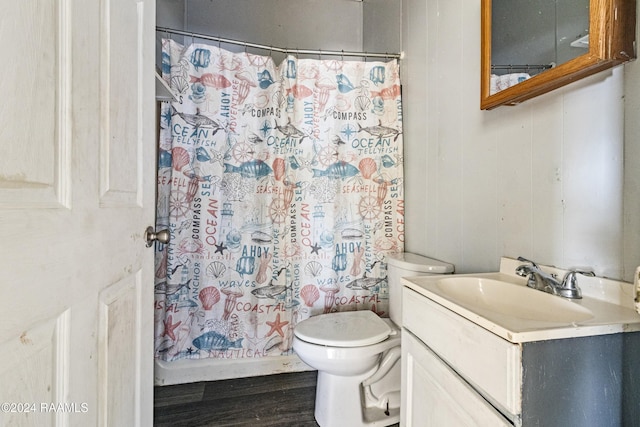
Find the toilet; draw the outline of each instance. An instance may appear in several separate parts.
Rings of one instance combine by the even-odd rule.
[[[330,313],[311,317],[297,324],[294,330],[293,349],[302,361],[318,371],[315,406],[315,418],[320,427],[388,426],[399,422],[400,413],[401,335],[402,307],[402,277],[452,273],[455,267],[451,264],[409,253],[387,254],[387,276],[389,291],[389,304],[390,318],[381,318],[372,311],[365,310]]]

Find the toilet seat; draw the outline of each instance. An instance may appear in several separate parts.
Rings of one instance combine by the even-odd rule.
[[[392,331],[388,324],[373,312],[368,310],[358,311],[340,312],[321,315],[307,319],[296,326],[294,333],[298,338],[309,343],[320,345],[336,347],[361,347],[376,344],[388,338]]]

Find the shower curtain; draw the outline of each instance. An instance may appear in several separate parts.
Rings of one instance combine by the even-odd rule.
[[[389,309],[385,254],[403,251],[402,112],[398,61],[378,62],[287,58],[278,66],[270,57],[229,51],[205,44],[181,45],[172,40],[163,40],[162,75],[179,99],[161,106],[159,145],[157,227],[170,229],[170,243],[156,245],[155,302],[155,355],[166,361],[189,358],[254,358],[291,354],[293,333],[296,323],[316,314],[350,310],[371,310],[384,317]]]

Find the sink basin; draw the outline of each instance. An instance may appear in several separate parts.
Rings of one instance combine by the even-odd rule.
[[[580,277],[580,285],[583,295],[582,299],[569,299],[543,292],[526,286],[527,279],[514,274],[519,261],[503,258],[500,272],[430,276],[404,277],[403,283],[407,290],[414,291],[436,303],[444,309],[450,310],[508,341],[515,343],[640,331],[640,315],[633,308],[633,284],[594,277]],[[561,276],[566,273],[561,270],[548,270]]]
[[[434,288],[439,293],[450,300],[467,308],[479,311],[485,311],[521,319],[552,322],[565,322],[570,323],[584,321],[593,317],[592,312],[575,302],[547,293],[510,282],[478,277],[454,277],[438,280]]]

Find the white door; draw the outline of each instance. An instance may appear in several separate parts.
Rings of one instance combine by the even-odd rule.
[[[0,426],[150,426],[152,417],[152,353],[153,253],[143,243],[143,230],[154,221],[154,104],[153,89],[155,2],[150,0],[3,0],[0,15],[0,55],[3,65],[0,80],[0,352]]]

